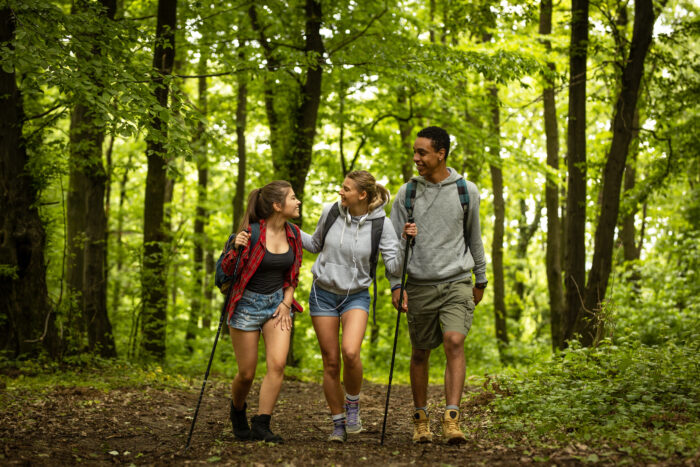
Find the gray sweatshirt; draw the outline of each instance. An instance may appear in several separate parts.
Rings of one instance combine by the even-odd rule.
[[[480,229],[479,210],[480,197],[478,189],[474,183],[467,181],[469,200],[468,224],[471,232],[469,250],[465,254],[465,244],[463,232],[463,213],[459,198],[456,181],[463,177],[449,167],[450,176],[438,184],[429,183],[423,176],[412,177],[417,183],[413,213],[418,231],[408,266],[408,282],[418,285],[430,285],[470,278],[473,269],[476,284],[486,282],[486,265]],[[406,193],[405,183],[399,190],[394,200],[391,215],[391,219],[395,232],[400,234],[407,219],[407,212],[404,204]],[[387,276],[392,286],[399,285],[401,281],[400,273],[387,272]],[[406,241],[401,240],[402,253]]]
[[[370,276],[371,235],[372,226],[371,219],[384,218],[384,224],[379,246],[386,270],[399,275],[402,266],[400,245],[392,224],[386,216],[383,205],[369,212],[365,218],[348,216],[344,207],[338,201],[340,213],[328,232],[321,252],[321,245],[324,223],[332,204],[325,206],[319,219],[314,234],[310,235],[302,231],[303,248],[312,253],[320,253],[311,269],[316,284],[324,290],[341,295],[356,293],[369,287],[372,283]]]

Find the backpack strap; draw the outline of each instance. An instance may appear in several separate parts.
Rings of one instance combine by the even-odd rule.
[[[468,229],[469,196],[466,182],[464,178],[459,178],[457,181],[457,185],[460,202],[463,212],[463,234],[465,242],[465,254],[468,250],[470,241],[470,233]]]
[[[373,301],[372,305],[373,313],[373,322],[376,327],[376,311],[377,289],[376,269],[378,263],[379,245],[382,234],[384,222],[384,217],[379,217],[381,218],[372,219],[371,245],[370,266],[370,276],[373,282]]]
[[[415,202],[417,187],[417,182],[412,179],[406,185],[406,190],[404,202],[404,207],[406,208],[409,222],[413,222],[413,210]]]
[[[339,207],[337,203],[333,203],[333,204],[327,215],[326,219],[325,219],[322,232],[320,250],[322,250],[324,246],[326,237],[330,229],[338,217],[340,213]]]

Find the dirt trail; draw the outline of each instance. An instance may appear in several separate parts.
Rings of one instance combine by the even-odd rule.
[[[465,446],[455,447],[442,444],[438,435],[433,445],[412,445],[411,396],[409,386],[393,386],[385,446],[379,445],[386,386],[366,383],[363,390],[362,418],[366,431],[350,436],[346,444],[331,444],[326,441],[330,428],[329,416],[322,390],[319,384],[285,380],[271,428],[285,439],[282,445],[235,441],[228,418],[228,382],[216,382],[207,387],[190,448],[186,453],[184,447],[199,390],[145,389],[124,388],[107,392],[89,388],[57,388],[41,399],[11,400],[7,393],[2,394],[3,406],[0,411],[1,464],[63,465],[120,463],[141,465],[188,464],[192,463],[209,464],[380,465],[386,464],[511,465],[529,463],[535,454],[522,447],[505,448],[483,438],[484,430],[476,426],[469,411],[480,410],[478,406],[464,407],[463,427],[471,436]],[[430,404],[437,408],[442,398],[442,387],[430,387]],[[255,413],[259,385],[255,384],[249,399],[249,413]],[[432,411],[434,433],[439,434],[438,408]],[[578,463],[572,458],[560,457],[555,463],[571,465]],[[554,453],[538,453],[547,457]]]

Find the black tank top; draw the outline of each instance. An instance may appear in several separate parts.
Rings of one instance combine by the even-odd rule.
[[[294,254],[291,247],[285,253],[279,254],[275,254],[266,250],[263,258],[258,268],[247,284],[246,289],[261,294],[270,294],[283,287],[285,274],[293,264],[294,260]]]

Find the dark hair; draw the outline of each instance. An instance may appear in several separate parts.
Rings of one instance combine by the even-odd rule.
[[[432,126],[423,129],[417,133],[417,137],[423,137],[431,140],[433,149],[437,152],[444,148],[445,150],[445,158],[446,160],[450,149],[450,137],[446,130],[436,126]]]
[[[368,198],[368,209],[370,212],[390,200],[390,195],[387,189],[382,185],[377,183],[375,179],[368,171],[362,170],[349,172],[346,176],[355,182],[359,191],[366,191]]]
[[[267,184],[263,187],[254,189],[249,193],[247,207],[238,230],[239,232],[247,229],[250,224],[258,222],[262,219],[266,219],[270,217],[275,213],[273,203],[278,203],[284,208],[287,195],[292,187],[289,182],[282,180],[277,180]]]

